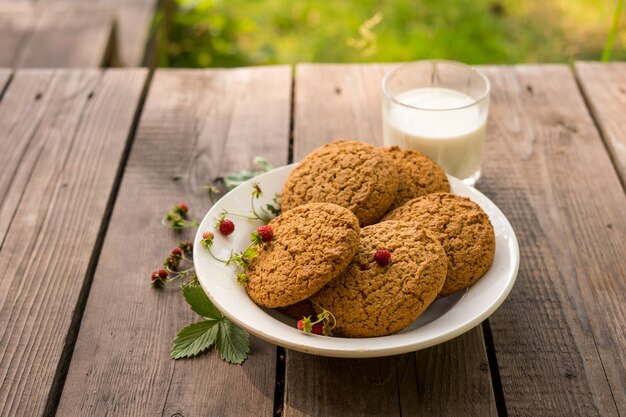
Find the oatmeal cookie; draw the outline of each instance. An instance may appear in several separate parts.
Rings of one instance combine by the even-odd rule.
[[[488,271],[493,261],[495,253],[495,237],[494,230],[489,218],[482,208],[468,198],[448,193],[435,193],[414,199],[399,207],[385,216],[383,220],[401,220],[414,222],[417,226],[425,228],[437,234],[440,239],[448,258],[448,271],[446,280],[440,295],[445,296],[462,290],[473,284]]]
[[[284,185],[281,200],[282,210],[287,211],[302,204],[314,202],[334,203],[349,209],[355,214],[362,226],[372,224],[381,218],[394,201],[398,186],[398,175],[395,166],[387,155],[368,144],[355,141],[339,140],[328,144],[314,151],[302,160],[292,172]]]
[[[450,192],[450,186],[445,172],[431,159],[422,153],[409,149],[403,149],[397,146],[381,148],[382,152],[391,157],[397,169],[399,181],[398,190],[395,199],[390,208],[390,210],[400,206],[411,199],[435,192]]]
[[[265,244],[256,256],[252,260],[247,271],[247,291],[252,300],[259,305],[272,308],[289,306],[306,299],[344,271],[354,256],[358,248],[360,227],[358,220],[352,212],[345,208],[329,203],[313,203],[300,206],[288,211],[284,212],[269,223],[273,231],[273,239]]]
[[[390,221],[369,226],[362,229],[359,250],[345,273],[336,278],[311,298],[318,309],[322,307],[333,313],[336,319],[335,334],[348,337],[371,337],[388,335],[400,331],[412,322],[430,305],[442,288],[446,275],[447,261],[445,253],[437,238],[428,231],[418,229],[412,222]],[[378,250],[386,250],[391,252],[389,263],[377,262],[374,255]]]

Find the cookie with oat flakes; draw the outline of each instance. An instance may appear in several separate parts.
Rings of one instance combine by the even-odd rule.
[[[440,295],[445,296],[463,290],[478,281],[489,269],[494,259],[496,242],[494,229],[488,216],[479,205],[475,203],[468,198],[448,193],[436,193],[413,199],[387,214],[382,220],[397,220],[410,221],[437,234],[440,238],[448,259],[448,271],[446,280]]]
[[[390,210],[400,206],[410,200],[427,194],[439,192],[450,192],[450,186],[447,176],[437,163],[425,155],[417,151],[409,149],[403,149],[397,146],[380,148],[380,150],[391,158],[396,166],[398,173],[399,182],[397,194]]]
[[[269,223],[273,233],[273,238],[264,244],[256,256],[252,259],[246,272],[247,279],[246,290],[253,301],[259,305],[272,308],[289,306],[306,299],[344,271],[354,256],[358,248],[360,228],[358,220],[350,210],[334,204],[326,203],[312,203],[299,206],[291,210],[284,212]]]
[[[393,203],[398,189],[398,175],[395,166],[387,155],[366,143],[346,140],[338,140],[317,149],[303,159],[291,173],[284,185],[281,200],[281,209],[286,211],[303,204],[314,202],[334,203],[351,210],[359,220],[361,226],[372,224],[379,220]]]
[[[444,284],[447,268],[447,259],[444,251],[436,236],[427,231],[418,228],[410,222],[396,221],[388,221],[365,227],[361,231],[361,239],[358,252],[345,272],[311,297],[315,305],[330,311],[336,320],[335,334],[347,337],[371,337],[382,336],[398,332],[410,324],[434,301]],[[379,249],[392,252],[388,263],[378,263],[374,255]]]

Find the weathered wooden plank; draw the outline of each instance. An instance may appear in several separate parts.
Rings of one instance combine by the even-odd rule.
[[[626,185],[626,120],[624,116],[626,112],[626,63],[622,62],[608,63],[582,62],[576,62],[575,71],[580,85],[590,107],[593,116],[597,123],[623,185]]]
[[[113,49],[115,20],[112,8],[98,4],[67,1],[37,4],[0,1],[0,66],[15,67],[42,67],[46,68],[99,67],[106,64]]]
[[[0,415],[21,416],[47,415],[54,410],[78,327],[77,319],[89,285],[91,268],[97,252],[106,215],[120,170],[131,126],[147,74],[147,70],[109,71],[17,71],[0,106],[2,145],[13,142],[18,132],[27,142],[20,158],[30,162],[17,165],[15,176],[17,180],[9,185],[5,202],[18,200],[0,250],[0,266],[3,272],[0,286]],[[33,86],[41,87],[41,97]],[[29,100],[33,109],[24,108]],[[35,128],[25,128],[32,123]]]
[[[106,237],[57,415],[73,415],[87,410],[92,416],[109,415],[140,416],[148,415],[223,416],[272,415],[276,364],[276,347],[251,337],[252,353],[242,367],[225,364],[214,352],[192,360],[174,361],[169,358],[171,341],[178,330],[199,318],[188,307],[177,290],[154,291],[149,285],[150,271],[159,265],[173,246],[182,240],[192,238],[193,230],[178,236],[160,225],[160,219],[167,210],[180,201],[190,204],[192,217],[200,218],[210,206],[210,200],[201,186],[228,172],[250,167],[255,155],[264,155],[277,165],[287,161],[290,116],[291,70],[286,66],[227,70],[160,70],[155,73]]]
[[[623,415],[626,409],[626,313],[623,298],[626,288],[624,277],[626,245],[626,199],[610,160],[576,85],[574,77],[565,65],[490,68],[486,70],[493,87],[485,160],[480,187],[506,214],[518,234],[521,252],[520,272],[515,287],[506,302],[489,320],[492,332],[508,416],[599,416]]]
[[[386,72],[395,67],[392,64],[343,65],[328,64],[324,65],[297,65],[295,120],[294,133],[294,151],[295,161],[300,159],[322,144],[338,138],[356,138],[379,145],[382,145],[381,116],[381,81]]]
[[[33,19],[34,16],[31,5],[27,4],[0,2],[0,67],[13,67],[18,55],[19,48],[25,38],[30,32],[34,24]]]
[[[433,410],[443,415],[461,415],[464,411],[470,415],[493,416],[497,415],[486,353],[480,327],[443,345],[412,354],[393,357],[362,360],[324,358],[287,351],[284,417],[295,416],[432,415]],[[393,66],[373,64],[369,65],[300,65],[296,67],[294,138],[294,159],[299,160],[313,149],[335,138],[354,138],[381,145],[381,77]]]
[[[85,3],[102,5],[110,8],[114,13],[116,20],[116,47],[117,57],[120,61],[115,63],[127,67],[135,67],[144,65],[144,59],[148,42],[151,35],[151,27],[154,14],[160,0],[69,0],[78,3],[86,4]],[[68,0],[39,0],[40,4],[68,3]]]
[[[155,0],[99,0],[103,4],[109,5],[117,11],[117,50],[121,65],[131,67],[145,65],[144,59],[146,55],[146,50],[151,36],[152,20],[159,1]]]
[[[0,164],[3,168],[0,172],[0,248],[5,237],[21,199],[23,191],[28,183],[33,169],[39,158],[39,150],[27,152],[31,141],[35,140],[35,149],[41,149],[44,132],[38,131],[41,124],[49,126],[79,114],[82,103],[78,100],[71,100],[63,104],[62,113],[58,115],[58,105],[50,105],[51,101],[56,104],[64,94],[63,88],[71,92],[76,91],[86,74],[76,74],[61,76],[50,71],[35,74],[26,72],[14,75],[11,88],[5,92],[0,108],[0,147]],[[91,78],[98,74],[88,73]]]
[[[11,77],[12,73],[13,72],[9,69],[4,68],[0,68],[0,100],[2,99],[2,95]]]
[[[61,67],[65,68],[80,67],[99,67],[105,64],[112,47],[114,24],[115,20],[111,9],[100,5],[87,3],[83,4],[68,2],[55,4],[42,4],[35,9],[35,24],[27,39],[20,46],[18,58],[15,63],[15,67],[39,67],[48,68]]]

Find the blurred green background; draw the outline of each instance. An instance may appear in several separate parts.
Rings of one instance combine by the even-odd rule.
[[[173,0],[175,4],[169,12],[159,14],[155,20],[158,42],[158,65],[174,67],[221,67],[306,62],[381,62],[406,61],[427,58],[446,58],[473,64],[536,62],[565,62],[575,59],[600,59],[608,37],[612,47],[611,60],[626,59],[626,33],[624,19],[616,19],[623,14],[623,0],[386,0]]]

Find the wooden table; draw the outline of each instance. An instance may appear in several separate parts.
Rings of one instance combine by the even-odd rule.
[[[110,65],[133,67],[145,64],[153,64],[154,56],[153,33],[152,20],[158,0],[0,0],[0,67],[27,68],[48,68],[52,67],[75,68],[101,67]]]
[[[0,416],[277,416],[626,416],[626,407],[626,111],[626,64],[576,63],[573,73],[566,65],[532,65],[484,68],[493,85],[485,163],[479,188],[503,210],[518,233],[522,260],[517,282],[508,299],[490,319],[464,335],[436,347],[400,356],[362,360],[324,358],[294,352],[251,338],[251,356],[243,366],[226,365],[213,353],[190,360],[169,360],[170,342],[178,329],[197,319],[174,289],[158,291],[149,287],[149,275],[175,244],[193,233],[177,236],[160,225],[160,217],[180,200],[189,203],[192,217],[200,218],[211,205],[203,186],[230,172],[251,166],[253,156],[263,155],[279,166],[300,159],[314,148],[336,137],[350,137],[381,144],[379,80],[391,65],[312,65],[284,66],[221,70],[159,70],[151,76],[146,70],[0,70],[0,334]]]

